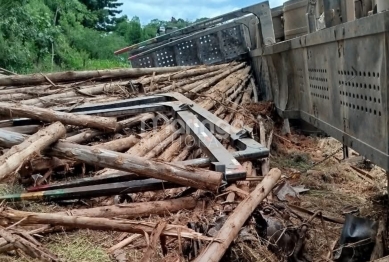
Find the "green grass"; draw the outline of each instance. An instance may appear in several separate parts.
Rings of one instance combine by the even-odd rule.
[[[310,159],[309,155],[305,153],[293,153],[289,155],[284,155],[277,157],[272,158],[272,165],[279,168],[284,169],[289,169],[291,168],[299,170],[297,171],[302,171],[311,166]]]
[[[83,66],[83,70],[94,70],[105,69],[124,68],[128,68],[130,67],[129,63],[120,61],[118,60],[87,60],[84,67]]]
[[[45,246],[64,261],[69,262],[107,262],[112,261],[104,248],[100,245],[96,243],[96,240],[103,240],[103,235],[102,234],[90,231],[81,231],[71,234],[58,234],[50,236],[50,240]]]

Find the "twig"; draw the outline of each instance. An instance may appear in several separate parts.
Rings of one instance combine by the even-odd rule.
[[[40,73],[53,87],[57,87],[57,85],[50,80],[45,74],[41,73]]]
[[[301,207],[296,206],[289,204],[288,203],[288,207],[292,209],[297,211],[302,212],[309,215],[313,215],[316,213],[309,210],[305,209]],[[322,215],[323,219],[326,221],[335,223],[340,224],[344,224],[345,220],[340,218],[331,217]]]

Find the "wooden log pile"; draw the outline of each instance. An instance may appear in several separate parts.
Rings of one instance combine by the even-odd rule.
[[[71,113],[77,106],[108,102],[169,92],[180,92],[214,114],[237,128],[260,126],[256,116],[245,110],[243,105],[251,103],[257,93],[251,81],[251,67],[243,63],[234,63],[210,66],[110,70],[10,76],[0,78],[0,146],[3,150],[0,156],[0,182],[8,184],[20,183],[25,188],[30,186],[67,183],[67,178],[110,178],[116,176],[126,176],[130,179],[160,179],[182,187],[128,195],[126,201],[104,198],[84,199],[93,207],[74,208],[53,213],[25,212],[8,203],[0,209],[0,253],[17,254],[47,261],[57,261],[58,257],[45,248],[35,239],[34,234],[48,234],[54,231],[85,229],[124,232],[131,234],[106,251],[113,255],[135,241],[142,243],[138,246],[145,249],[142,261],[150,261],[155,254],[155,249],[160,245],[165,255],[168,245],[175,247],[180,260],[189,257],[182,245],[202,241],[202,249],[196,249],[197,261],[219,261],[226,250],[237,236],[244,223],[272,190],[280,176],[280,170],[272,170],[259,184],[248,179],[229,186],[220,193],[223,174],[208,169],[181,165],[182,161],[207,157],[193,142],[193,137],[179,133],[169,114],[145,113],[136,115],[115,117],[93,116]],[[215,238],[206,233],[200,233],[186,225],[187,220],[180,218],[180,212],[186,212],[192,220],[197,220],[190,210],[208,210],[216,199],[206,199],[202,197],[206,191],[222,194],[222,198],[217,199],[217,204],[231,216]],[[246,161],[241,163],[246,169],[248,178],[260,176],[262,163],[255,161]],[[42,200],[40,193],[20,193],[20,199]],[[21,118],[27,118],[35,121],[23,126]],[[153,222],[135,219],[154,216]],[[222,143],[232,151],[237,150],[221,139]],[[187,193],[190,188],[198,189],[194,194]],[[165,218],[170,216],[177,217],[172,220]],[[261,134],[260,140],[266,140]],[[181,193],[187,196],[178,197]],[[215,216],[216,212],[207,215]]]

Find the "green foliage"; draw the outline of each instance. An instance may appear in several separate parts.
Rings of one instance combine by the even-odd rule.
[[[152,20],[149,24],[142,26],[138,17],[129,18],[125,16],[115,17],[122,12],[118,9],[123,4],[118,0],[0,0],[0,13],[2,17],[0,24],[0,66],[18,73],[45,72],[63,70],[98,69],[129,66],[126,56],[114,56],[114,51],[133,44],[155,37],[160,26],[180,29],[190,24],[187,20],[171,18],[171,21]]]

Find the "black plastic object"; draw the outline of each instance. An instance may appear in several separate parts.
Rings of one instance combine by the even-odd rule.
[[[374,221],[363,218],[358,217],[348,214],[345,221],[339,243],[340,246],[339,251],[334,254],[335,261],[340,262],[362,262],[369,261],[370,257],[375,245],[375,239],[377,232],[378,227],[378,223]]]

